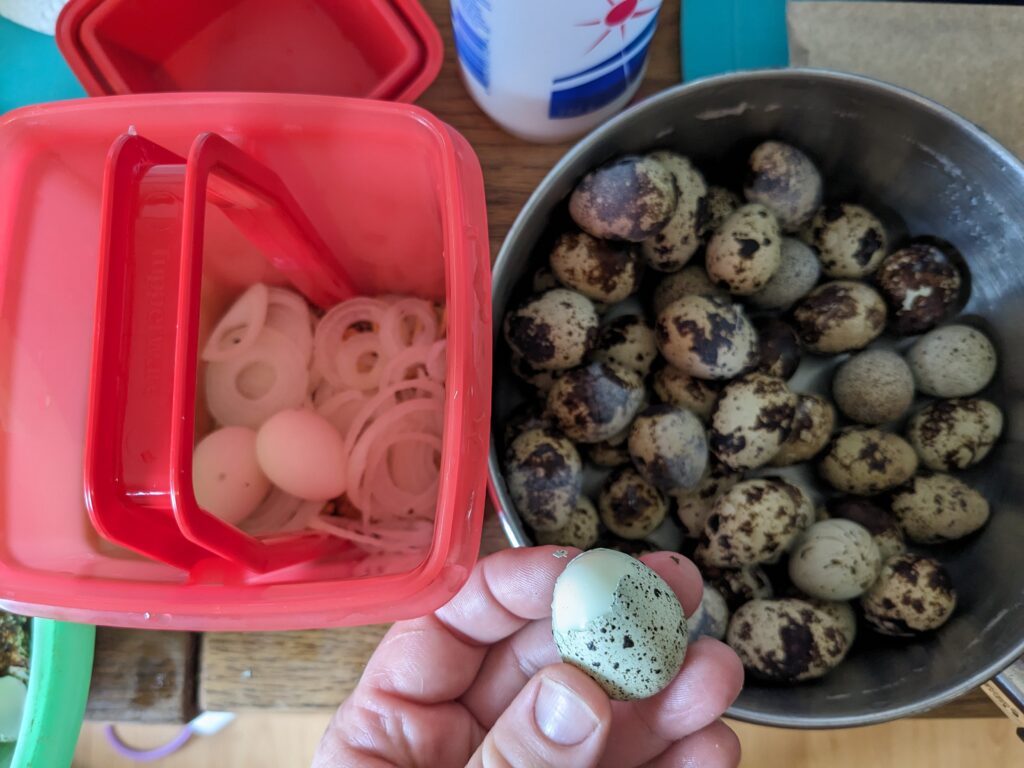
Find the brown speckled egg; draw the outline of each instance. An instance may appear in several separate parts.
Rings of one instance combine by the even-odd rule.
[[[576,447],[566,438],[551,430],[533,429],[520,434],[510,445],[505,456],[505,480],[514,505],[521,516],[535,531],[556,530],[566,525],[578,502],[582,486],[582,463]]]
[[[709,186],[705,208],[703,212],[700,233],[703,239],[707,239],[717,231],[729,216],[743,204],[741,198],[729,189],[718,186]]]
[[[596,443],[589,444],[584,447],[588,460],[599,467],[608,468],[614,468],[630,464],[631,460],[625,438],[618,441],[614,438]],[[628,429],[624,433],[628,435]]]
[[[839,665],[851,647],[853,638],[847,635],[848,624],[834,612],[820,609],[811,602],[793,598],[754,600],[734,611],[725,640],[739,656],[745,668],[756,678],[777,682],[796,682],[820,678]]]
[[[659,491],[630,466],[614,470],[605,483],[598,497],[598,508],[602,522],[615,535],[631,540],[644,539],[662,523],[667,513],[667,503]]]
[[[714,502],[721,495],[726,492],[742,479],[742,475],[730,469],[711,457],[707,463],[704,473],[696,486],[690,489],[670,490],[669,495],[675,503],[675,511],[685,536],[694,539],[700,538]]]
[[[855,522],[845,519],[831,519],[815,523],[802,534],[790,555],[788,571],[792,583],[806,595],[824,600],[849,600],[859,596],[872,585],[880,570],[882,561],[877,545],[867,529]]]
[[[652,158],[630,155],[610,162],[587,174],[573,190],[569,203],[569,214],[580,228],[597,238],[641,242],[655,235],[665,227],[676,210],[678,194],[673,176],[661,163]]]
[[[540,266],[534,273],[531,280],[531,288],[534,293],[542,293],[552,289],[562,287],[549,266]]]
[[[749,297],[750,303],[761,309],[786,310],[815,287],[821,275],[821,268],[819,260],[811,248],[797,239],[784,237],[782,241],[780,266],[773,276],[763,288]]]
[[[646,376],[658,354],[654,329],[640,315],[623,315],[608,321],[601,327],[595,349],[592,356],[594,360],[615,363],[635,371],[642,376]]]
[[[796,372],[803,356],[797,334],[790,325],[776,318],[762,318],[754,322],[759,342],[759,359],[755,370],[785,380],[790,379]]]
[[[853,356],[839,367],[833,379],[833,396],[837,407],[851,420],[870,425],[884,424],[902,418],[912,405],[914,396],[914,380],[909,367],[901,355],[891,351],[880,349],[870,349]]]
[[[741,307],[711,297],[687,295],[672,303],[659,314],[655,328],[659,350],[668,362],[685,373],[704,379],[725,379],[733,377],[756,362],[758,352],[756,332]]]
[[[1002,432],[1004,416],[998,406],[986,400],[972,398],[935,401],[926,406],[910,419],[907,430],[907,437],[916,450],[923,465],[934,470],[951,470],[964,469],[979,462],[986,457]]]
[[[956,594],[948,572],[936,559],[911,554],[905,554],[890,559],[884,564],[880,576],[872,587],[860,600],[865,618],[874,629],[883,635],[907,637],[939,628],[950,618],[956,607]]]
[[[816,248],[825,274],[833,278],[860,278],[873,273],[881,263],[887,251],[887,238],[883,225],[871,212],[859,205],[844,203],[823,206],[812,221],[813,239],[812,245]]]
[[[641,475],[660,490],[666,492],[678,489],[690,489],[697,485],[703,476],[708,460],[707,442],[704,428],[697,416],[686,410],[663,404],[651,406],[637,416],[633,422],[628,439],[628,449],[634,465]]]
[[[709,276],[716,284],[724,286],[733,294],[747,296],[755,293],[764,288],[781,265],[781,235],[777,221],[770,211],[762,205],[747,204],[731,214],[711,238],[707,246],[705,264]]]
[[[878,549],[883,563],[891,557],[903,553],[906,549],[903,533],[894,515],[884,509],[870,499],[859,497],[843,497],[830,502],[828,506],[828,515],[834,518],[850,520],[863,526],[872,536]]]
[[[569,438],[582,443],[594,443],[609,439],[627,427],[642,406],[645,392],[642,379],[636,372],[612,363],[595,362],[567,372],[557,380],[548,394],[547,409],[559,427]]]
[[[651,569],[635,558],[609,549],[597,549],[581,554],[571,561],[555,583],[552,604],[552,632],[562,660],[579,668],[596,681],[612,699],[633,700],[649,697],[664,689],[676,676],[684,660],[688,638],[688,626],[679,602],[669,585]]]
[[[990,510],[987,500],[978,492],[956,477],[942,473],[916,475],[906,486],[897,489],[892,495],[891,507],[906,535],[914,543],[931,544],[957,540],[982,528],[989,518]]]
[[[703,265],[692,265],[684,268],[678,272],[660,277],[654,291],[652,302],[655,314],[659,314],[664,309],[678,299],[688,295],[699,295],[710,296],[724,300],[729,302],[729,294],[725,289],[714,285],[709,278]]]
[[[835,428],[836,418],[835,409],[827,399],[819,395],[801,393],[797,397],[790,433],[770,461],[770,465],[778,467],[788,466],[812,459],[820,453],[828,444]]]
[[[513,373],[519,379],[532,387],[544,397],[564,371],[559,370],[540,370],[533,367],[521,356],[513,352],[510,358],[510,366]]]
[[[769,599],[775,595],[771,582],[763,568],[759,566],[751,566],[725,569],[701,565],[701,570],[705,579],[716,588],[725,599],[731,611],[754,599]]]
[[[600,531],[600,523],[597,511],[592,502],[584,496],[580,496],[575,509],[570,514],[569,519],[565,526],[554,531],[537,531],[535,536],[536,544],[541,545],[554,545],[584,549],[589,549],[597,543]]]
[[[947,398],[972,396],[982,390],[994,378],[997,362],[996,351],[991,341],[981,332],[969,326],[955,324],[937,328],[922,336],[907,353],[907,360],[913,373],[918,390],[924,394]]]
[[[707,187],[703,177],[689,159],[677,153],[668,151],[656,151],[649,156],[662,164],[673,175],[678,193],[678,201],[674,213],[664,228],[651,238],[643,242],[642,251],[648,265],[657,270],[665,272],[674,272],[682,268],[696,252],[701,243],[700,228],[706,205]]]
[[[833,442],[820,464],[821,475],[833,487],[846,493],[865,496],[872,495],[892,489],[910,479],[917,470],[918,460],[913,448],[900,436],[872,428],[850,428],[841,432]]]
[[[575,231],[562,234],[556,242],[549,259],[552,272],[561,284],[580,293],[594,301],[612,303],[624,300],[637,290],[643,272],[637,247],[631,244],[601,240],[583,232]]]
[[[750,373],[727,384],[723,389],[712,414],[709,436],[709,447],[718,460],[733,469],[751,469],[763,466],[769,462],[789,435],[797,398],[781,379],[758,373]]]
[[[803,528],[803,514],[787,483],[775,478],[757,478],[742,481],[717,499],[705,524],[703,539],[704,550],[702,556],[708,564],[723,568],[733,568],[770,562],[787,550],[793,540]]]
[[[889,255],[883,260],[876,276],[876,282],[890,309],[890,329],[899,336],[922,333],[934,327],[951,314],[959,302],[962,280],[958,266],[937,246],[920,243],[911,245]]]
[[[811,351],[821,354],[833,354],[860,349],[866,346],[884,331],[886,320],[886,308],[882,297],[872,288],[862,283],[845,280],[838,280],[818,286],[796,305],[793,316],[794,326],[804,346]]]
[[[553,422],[545,411],[544,404],[532,400],[521,404],[512,412],[506,420],[503,435],[503,445],[508,446],[521,434],[531,429],[548,429],[553,427]]]
[[[658,398],[664,403],[684,408],[692,412],[705,422],[710,418],[715,403],[718,397],[719,389],[715,383],[693,377],[670,365],[666,365],[655,373],[653,380],[653,389]]]
[[[579,365],[591,350],[597,341],[599,319],[593,303],[583,295],[566,289],[553,289],[530,299],[506,315],[504,328],[505,338],[512,350],[533,368],[540,370],[562,370]]]
[[[754,149],[748,160],[747,176],[744,185],[744,195],[749,202],[763,204],[775,215],[784,230],[794,231],[809,220],[822,203],[822,178],[813,161],[802,151],[791,145],[776,141],[766,141]]]

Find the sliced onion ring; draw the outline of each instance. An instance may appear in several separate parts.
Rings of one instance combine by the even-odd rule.
[[[263,328],[267,318],[269,302],[269,288],[260,282],[249,287],[231,306],[216,325],[204,346],[200,358],[210,362],[227,360],[245,351],[255,342]]]

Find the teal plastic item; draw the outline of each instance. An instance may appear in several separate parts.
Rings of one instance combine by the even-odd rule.
[[[17,742],[0,746],[0,768],[68,768],[71,764],[83,719],[91,679],[96,627],[41,619],[32,619],[29,665],[29,680],[24,714]]]
[[[54,37],[35,32],[0,17],[0,114],[20,106],[37,103],[84,97],[85,93],[58,50]]]
[[[688,81],[708,76],[749,69],[785,67],[789,64],[786,19],[786,0],[683,0],[681,18],[681,56],[683,80]]]

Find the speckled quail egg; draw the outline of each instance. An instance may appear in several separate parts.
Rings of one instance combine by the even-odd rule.
[[[845,280],[838,280],[821,285],[814,289],[796,305],[793,316],[794,326],[804,346],[811,351],[821,354],[833,354],[860,349],[866,346],[884,331],[886,320],[886,306],[881,296],[872,288],[863,283]]]
[[[790,325],[778,318],[759,318],[754,324],[759,342],[759,356],[756,371],[785,380],[790,379],[796,372],[803,356],[797,334]]]
[[[538,268],[533,274],[531,282],[531,288],[534,293],[542,293],[552,289],[562,287],[549,266],[545,265]]]
[[[837,490],[856,495],[871,495],[892,489],[910,479],[917,470],[918,460],[913,448],[900,436],[872,428],[850,428],[841,432],[835,439],[820,464],[820,471],[823,478]]]
[[[987,386],[995,374],[997,357],[993,344],[983,333],[969,326],[953,324],[934,329],[920,338],[908,352],[907,359],[913,373],[918,390],[925,394],[943,398],[967,397],[975,394]]]
[[[782,481],[784,488],[790,495],[797,507],[799,519],[799,526],[802,531],[807,529],[816,522],[817,510],[811,494],[803,482],[793,479],[788,479],[775,475],[765,475],[764,478]],[[790,544],[795,546],[797,539],[793,539]]]
[[[872,585],[881,568],[880,552],[870,533],[862,525],[846,519],[833,519],[815,523],[803,533],[791,553],[788,566],[789,576],[794,585],[807,595],[825,600],[849,600],[860,595]]]
[[[632,244],[600,240],[584,232],[574,231],[561,234],[551,252],[549,260],[552,272],[561,284],[580,293],[594,301],[609,303],[621,301],[634,293],[638,288],[642,272],[639,249]]]
[[[846,634],[844,621],[833,612],[819,608],[809,601],[792,598],[770,600],[754,600],[742,606],[733,613],[725,640],[739,656],[745,668],[755,677],[776,682],[795,682],[820,678],[836,667],[844,659],[852,644],[852,639]]]
[[[749,297],[750,304],[762,309],[786,310],[815,287],[821,275],[821,265],[815,253],[809,246],[797,239],[784,237],[781,242],[780,265],[772,277],[763,288]]]
[[[670,365],[666,365],[655,373],[653,380],[653,389],[658,398],[664,403],[684,408],[692,412],[705,422],[709,419],[719,394],[719,387],[714,383],[693,377]]]
[[[885,563],[879,576],[872,588],[861,597],[861,605],[865,618],[877,632],[888,636],[907,637],[936,629],[945,623],[955,610],[957,598],[952,581],[944,567],[936,559],[910,554],[904,554],[890,559]]]
[[[503,445],[507,447],[522,433],[531,429],[550,429],[554,424],[546,413],[543,404],[536,401],[523,402],[513,410],[505,421],[505,425],[503,433]]]
[[[907,485],[892,492],[891,507],[906,535],[913,542],[923,544],[939,543],[959,539],[982,528],[989,518],[990,510],[987,500],[978,492],[956,477],[942,473],[916,475]]]
[[[668,362],[685,373],[704,379],[725,379],[733,377],[756,362],[758,351],[756,332],[741,307],[711,297],[687,295],[672,303],[659,314],[655,330],[659,349]]]
[[[642,406],[645,394],[643,381],[636,372],[613,363],[594,362],[567,372],[556,381],[548,394],[547,409],[558,426],[569,438],[582,443],[594,443],[609,439],[628,426]]]
[[[247,427],[227,426],[210,432],[198,442],[193,452],[193,487],[197,504],[203,509],[232,525],[239,523],[250,515],[258,508],[270,489],[271,484],[260,464],[257,453],[257,432]]]
[[[628,434],[628,429],[623,432],[624,436],[619,439],[619,435],[613,438],[596,443],[588,444],[584,447],[587,457],[596,466],[606,468],[614,468],[631,464],[631,459],[626,442]]]
[[[754,372],[734,380],[724,387],[714,408],[708,437],[710,450],[724,464],[733,469],[752,469],[768,464],[790,433],[797,398],[781,379]]]
[[[675,181],[670,171],[654,158],[629,155],[614,160],[588,173],[579,183],[570,196],[569,211],[572,218],[581,229],[597,238],[640,242],[654,236],[666,226],[676,210],[678,196]]]
[[[684,660],[688,638],[688,628],[679,601],[667,583],[651,569],[636,559],[612,550],[595,548],[574,558],[555,582],[552,603],[552,632],[562,660],[579,668],[595,680],[612,699],[633,700],[649,697],[664,689],[676,676]]]
[[[903,533],[894,515],[869,499],[858,497],[844,497],[831,501],[827,508],[827,514],[833,518],[850,520],[864,527],[871,535],[877,547],[883,563],[891,557],[903,553],[906,549]]]
[[[708,458],[708,448],[704,427],[697,416],[684,409],[662,404],[649,407],[638,415],[633,422],[628,439],[628,448],[633,464],[645,479],[660,490],[666,492],[678,489],[692,489],[699,483],[706,469]]]
[[[903,417],[912,405],[914,396],[914,379],[909,367],[903,358],[897,353],[882,349],[870,349],[855,355],[841,365],[834,376],[832,388],[836,405],[849,419],[865,424],[876,425],[894,421]]]
[[[556,545],[568,547],[576,547],[584,550],[593,547],[598,541],[600,530],[600,523],[597,511],[592,502],[586,496],[580,496],[574,509],[570,514],[568,522],[562,528],[552,531],[537,531],[535,537],[537,545]]]
[[[702,556],[708,564],[723,568],[740,567],[770,562],[786,550],[803,528],[802,510],[785,482],[774,478],[757,478],[742,481],[716,499],[705,525],[703,537],[704,552]]]
[[[688,620],[691,642],[702,636],[711,637],[718,640],[724,639],[730,618],[730,611],[724,598],[715,587],[705,582],[701,601],[697,609]]]
[[[899,336],[922,333],[934,327],[953,312],[960,299],[962,281],[959,269],[949,256],[936,246],[918,243],[892,253],[883,260],[875,278],[880,291],[888,304],[890,312],[890,329]]]
[[[580,364],[596,343],[599,319],[593,303],[583,295],[566,289],[553,289],[530,299],[506,315],[504,331],[506,340],[511,348],[536,370],[563,370]]]
[[[715,500],[739,482],[743,476],[710,457],[703,475],[697,485],[691,489],[681,489],[670,491],[669,495],[675,503],[675,511],[685,536],[695,539],[700,537]]]
[[[807,602],[830,615],[836,620],[838,629],[845,634],[851,646],[856,639],[857,633],[857,615],[851,604],[845,601],[837,601],[808,598]]]
[[[919,411],[910,419],[907,429],[907,437],[916,450],[923,465],[934,470],[950,470],[963,469],[984,460],[1003,431],[1003,412],[992,402],[977,398],[934,401]]]
[[[745,603],[755,599],[771,599],[774,595],[773,587],[764,569],[760,566],[749,566],[741,568],[719,568],[701,564],[700,568],[705,580],[713,586],[722,595],[730,609],[734,610]]]
[[[701,236],[706,239],[719,229],[726,219],[743,204],[741,198],[730,190],[724,187],[711,185],[708,189],[705,208],[703,212],[702,223],[700,230]]]
[[[510,367],[514,375],[523,382],[529,385],[539,393],[545,395],[564,371],[560,370],[542,370],[535,368],[520,355],[514,352],[510,355]]]
[[[734,211],[709,240],[706,251],[705,264],[708,274],[714,283],[727,287],[732,294],[747,296],[756,293],[766,286],[781,264],[781,235],[778,222],[770,211],[762,205],[748,204]]]
[[[642,376],[646,376],[658,354],[654,330],[640,315],[623,315],[606,322],[601,328],[592,358],[598,361],[617,363],[636,372]]]
[[[551,430],[531,429],[517,436],[506,451],[505,464],[505,478],[510,496],[516,509],[527,524],[537,532],[561,529],[567,524],[579,501],[582,485],[582,464],[578,451],[571,441]]]
[[[652,304],[655,314],[659,314],[667,307],[678,299],[688,295],[696,295],[711,296],[729,302],[729,294],[727,290],[712,283],[703,265],[691,265],[684,268],[678,272],[666,275],[660,276],[653,293]]]
[[[659,551],[661,548],[652,542],[643,539],[639,540],[632,540],[623,538],[609,534],[605,534],[598,542],[598,547],[610,549],[639,559],[645,555]]]
[[[816,214],[811,225],[813,233],[813,245],[816,249],[825,275],[834,278],[860,278],[873,273],[881,263],[887,251],[887,237],[882,223],[869,211],[862,206],[847,203],[823,206]]]
[[[624,467],[614,471],[605,482],[598,497],[598,508],[601,519],[607,529],[619,537],[633,540],[642,539],[648,536],[663,522],[667,512],[667,502],[658,490],[648,482],[632,467]]]
[[[674,213],[663,229],[651,238],[643,242],[642,251],[648,265],[659,271],[672,272],[679,270],[689,261],[701,244],[700,229],[706,205],[707,187],[703,177],[689,159],[677,153],[668,151],[656,151],[649,156],[662,164],[673,175],[678,193],[678,199]]]
[[[828,444],[835,428],[836,418],[835,410],[830,401],[818,394],[797,394],[797,398],[789,435],[768,464],[778,467],[788,466],[812,459],[820,453]]]
[[[744,185],[744,195],[748,201],[766,206],[777,218],[784,230],[793,231],[809,220],[822,203],[822,178],[813,161],[802,151],[791,145],[776,141],[766,141],[754,149],[748,160],[747,175]]]

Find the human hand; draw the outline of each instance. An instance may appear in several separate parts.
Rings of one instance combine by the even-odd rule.
[[[481,560],[460,592],[435,614],[395,624],[384,637],[367,666],[356,689],[337,711],[318,749],[312,768],[456,767],[585,768],[596,766],[674,768],[732,768],[739,763],[740,745],[734,733],[718,719],[742,688],[743,668],[731,648],[707,637],[690,644],[680,673],[668,687],[651,698],[632,702],[611,701],[597,684],[577,668],[561,662],[551,634],[550,608],[555,580],[578,550],[566,549],[568,557],[554,557],[557,547],[504,550]],[[703,586],[697,567],[678,554],[660,552],[641,557],[676,591],[687,617],[697,609]]]

